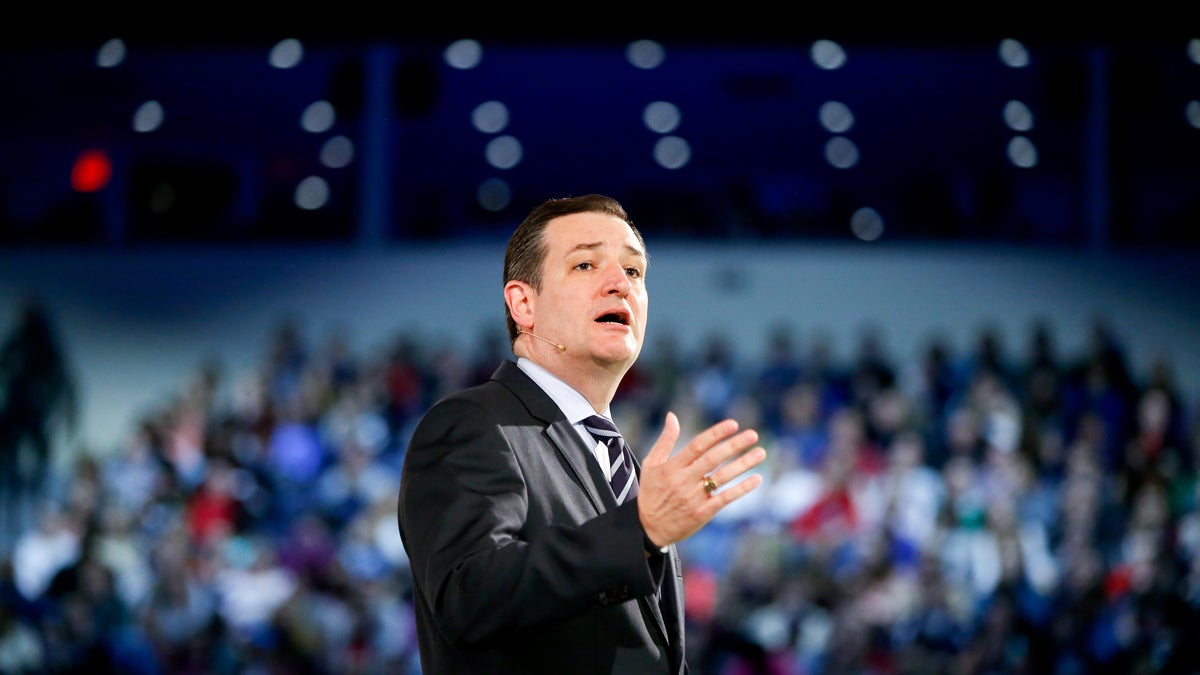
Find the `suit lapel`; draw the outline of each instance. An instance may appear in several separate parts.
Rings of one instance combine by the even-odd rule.
[[[571,471],[598,514],[617,507],[616,499],[594,457],[553,400],[511,361],[505,360],[491,378],[510,388],[525,405],[532,416],[547,424],[545,434]],[[664,599],[670,602],[677,601],[675,585],[675,550],[672,546],[660,564],[661,586],[667,592],[639,598],[637,602],[651,618],[671,650],[680,650],[682,626],[673,626],[677,629],[674,635],[668,630],[660,604]],[[640,476],[640,463],[635,454],[634,459],[637,471]]]
[[[505,360],[491,378],[510,388],[525,405],[532,416],[546,424],[545,435],[573,473],[576,483],[580,485],[597,513],[602,513],[616,506],[616,501],[608,484],[590,449],[586,447],[576,431],[551,398],[512,361]]]
[[[577,481],[583,488],[597,513],[602,513],[615,505],[615,498],[611,494],[611,490],[603,480],[601,470],[570,423],[564,419],[550,424],[545,432],[557,450],[574,472]],[[601,492],[600,487],[605,488]]]

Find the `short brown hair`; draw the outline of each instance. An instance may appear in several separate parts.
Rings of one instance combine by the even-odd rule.
[[[544,232],[550,221],[556,218],[576,213],[594,212],[615,216],[628,224],[644,250],[646,245],[641,234],[620,203],[611,197],[599,194],[589,194],[575,197],[551,198],[536,206],[518,226],[510,237],[506,251],[503,270],[504,285],[513,280],[525,282],[540,292],[542,283],[542,268],[547,253]],[[517,326],[505,304],[505,312],[510,342],[514,343],[519,334]]]

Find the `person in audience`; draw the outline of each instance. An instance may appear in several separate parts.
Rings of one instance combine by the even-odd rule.
[[[65,432],[68,439],[75,434],[79,417],[77,385],[73,371],[50,310],[39,296],[31,295],[20,306],[15,326],[0,346],[0,536],[8,540],[10,533],[33,521],[31,502],[45,489],[60,432]]]
[[[771,396],[782,394],[780,416],[758,439],[772,459],[757,466],[765,484],[677,545],[686,595],[683,620],[690,673],[769,672],[780,675],[827,672],[852,663],[858,672],[1145,672],[1184,673],[1200,661],[1200,643],[1185,638],[1200,619],[1200,406],[1161,356],[1141,374],[1129,368],[1113,324],[1098,323],[1081,358],[1056,348],[1041,322],[1032,324],[1028,357],[1006,360],[1010,379],[953,377],[980,360],[947,339],[906,359],[882,349],[873,371],[898,374],[889,388],[855,370],[854,352],[822,330],[806,341],[797,381],[792,366],[780,369],[779,348],[731,361],[728,398],[712,410],[767,426]],[[189,374],[178,391],[129,422],[128,439],[113,448],[54,466],[31,519],[0,554],[0,671],[18,673],[114,666],[125,673],[229,673],[310,668],[337,675],[371,672],[420,673],[414,568],[397,529],[397,477],[417,419],[450,389],[457,368],[419,358],[401,379],[391,349],[381,354],[309,353],[300,334],[284,322],[256,369],[219,380]],[[691,393],[708,340],[690,353],[680,335],[659,331],[659,346],[638,356],[639,378],[610,407],[631,447],[652,447],[667,410],[675,411],[683,439],[701,431],[704,414]],[[310,490],[280,491],[297,473],[294,461],[279,462],[279,436],[298,433],[311,443]],[[491,328],[481,331],[479,353],[457,355],[470,366],[470,384],[486,383],[507,353]],[[219,485],[238,514],[191,531],[213,485]],[[443,345],[409,333],[401,338],[413,354],[442,354]],[[325,553],[315,559],[301,517],[323,532]],[[530,336],[518,334],[522,350],[560,351]],[[763,374],[770,372],[775,394],[763,395]]]

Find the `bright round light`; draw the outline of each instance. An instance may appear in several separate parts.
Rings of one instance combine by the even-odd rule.
[[[855,143],[848,138],[841,136],[835,136],[827,141],[825,148],[825,158],[830,165],[840,169],[850,169],[859,162],[859,151]]]
[[[652,40],[637,40],[629,44],[626,49],[626,57],[630,64],[639,69],[652,69],[660,66],[665,59],[665,51],[662,45]]]
[[[1037,165],[1038,161],[1038,153],[1036,147],[1031,140],[1023,136],[1015,136],[1010,141],[1007,147],[1007,154],[1010,161],[1016,166],[1022,168],[1031,168]]]
[[[289,69],[299,65],[303,58],[304,53],[302,43],[296,39],[289,38],[279,41],[273,46],[268,55],[268,63],[273,67],[280,69]]]
[[[150,100],[138,107],[133,116],[132,125],[133,130],[140,133],[147,133],[159,129],[164,122],[165,118],[165,113],[164,109],[160,103],[154,100]]]
[[[96,55],[96,66],[103,68],[112,68],[122,63],[126,55],[126,47],[123,41],[118,38],[107,40],[99,49]]]
[[[1024,44],[1014,39],[1008,38],[1002,40],[998,48],[998,55],[1002,63],[1013,68],[1021,68],[1030,65],[1030,56],[1028,51]]]
[[[476,67],[482,61],[482,46],[478,41],[470,39],[462,39],[452,43],[443,52],[443,60],[453,68],[464,70]]]
[[[654,159],[659,165],[669,169],[678,169],[687,165],[690,160],[691,154],[690,146],[685,139],[675,136],[664,136],[655,143],[653,151]]]
[[[643,122],[647,128],[656,133],[664,134],[674,131],[681,122],[681,114],[679,108],[674,104],[664,101],[656,101],[647,105],[643,112]]]
[[[1195,128],[1200,129],[1200,101],[1193,100],[1188,102],[1185,108],[1185,114],[1188,124]]]
[[[499,101],[488,101],[478,105],[472,112],[471,119],[473,126],[481,132],[489,134],[499,133],[509,124],[509,112],[507,106]]]
[[[828,101],[821,105],[818,115],[821,125],[829,132],[837,134],[845,133],[853,127],[855,120],[853,113],[846,104],[836,101]]]
[[[847,60],[846,52],[838,43],[831,40],[822,39],[814,42],[810,49],[810,57],[816,66],[825,70],[834,70],[844,66]]]
[[[344,168],[352,162],[354,157],[354,144],[349,138],[343,135],[338,135],[330,138],[322,145],[319,156],[320,162],[330,168]]]
[[[1010,100],[1005,105],[1003,111],[1003,118],[1007,126],[1014,131],[1025,132],[1029,131],[1033,128],[1034,124],[1033,114],[1029,107],[1022,102],[1017,100]]]
[[[336,118],[335,109],[329,101],[319,100],[308,105],[301,115],[300,126],[306,131],[312,133],[322,133],[329,130],[335,122]]]
[[[319,176],[309,176],[299,183],[294,194],[294,203],[300,208],[306,210],[313,210],[321,208],[328,202],[330,191],[327,182]]]
[[[506,135],[493,138],[487,145],[485,149],[486,161],[492,166],[499,169],[510,169],[520,163],[523,153],[522,145],[515,137]]]
[[[855,211],[852,215],[850,224],[853,235],[863,241],[875,241],[883,235],[884,225],[882,217],[874,208],[864,207]]]

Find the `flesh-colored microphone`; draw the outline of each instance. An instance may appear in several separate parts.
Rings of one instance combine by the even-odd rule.
[[[565,351],[566,347],[562,344],[554,342],[550,340],[537,335],[525,330],[520,330],[517,332],[525,334],[547,343],[555,347],[560,351]]]

